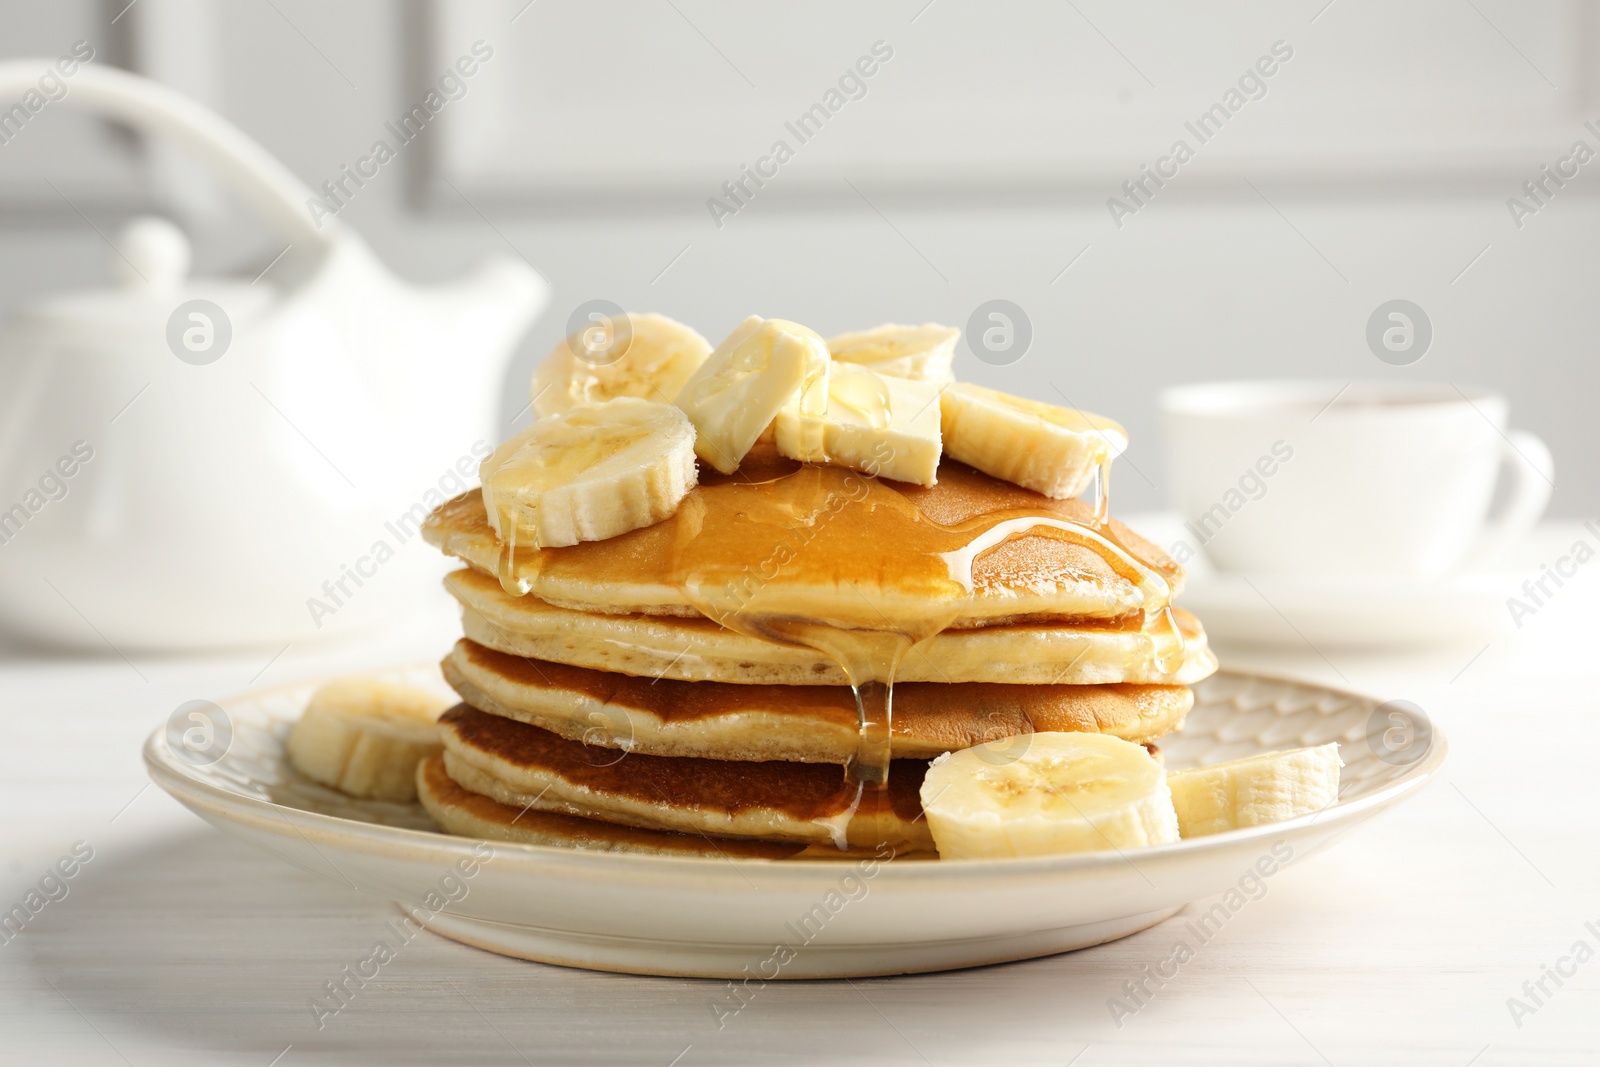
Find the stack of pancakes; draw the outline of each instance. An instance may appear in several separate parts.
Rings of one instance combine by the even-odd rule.
[[[1180,566],[1149,542],[1076,500],[1052,500],[945,458],[937,485],[925,488],[783,459],[764,441],[732,476],[701,467],[700,481],[669,520],[607,540],[539,550],[499,543],[476,490],[440,506],[424,527],[428,541],[466,564],[446,584],[462,606],[465,636],[443,661],[444,675],[463,701],[441,718],[444,753],[419,770],[420,797],[441,827],[458,834],[598,850],[769,858],[891,848],[898,854],[933,851],[918,795],[928,761],[947,751],[1042,731],[1097,731],[1149,746],[1181,724],[1193,701],[1188,686],[1216,669],[1198,622],[1169,603],[1182,583]],[[888,651],[876,657],[841,657],[817,632],[861,638],[854,647]],[[861,770],[875,730],[879,767]]]

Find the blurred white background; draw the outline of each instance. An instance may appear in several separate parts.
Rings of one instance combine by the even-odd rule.
[[[315,188],[367,155],[460,57],[492,50],[442,110],[339,211],[401,275],[424,281],[454,277],[487,252],[515,251],[547,276],[554,298],[504,377],[506,421],[525,405],[525,380],[578,304],[596,297],[685,319],[714,341],[749,312],[795,318],[826,334],[888,320],[965,323],[978,304],[998,296],[1021,305],[1034,324],[1030,351],[1010,367],[987,366],[963,350],[960,376],[1050,400],[1053,392],[1124,421],[1134,438],[1117,485],[1119,512],[1167,504],[1154,397],[1164,384],[1229,377],[1409,378],[1483,384],[1510,394],[1513,425],[1537,430],[1557,455],[1556,516],[1600,512],[1600,441],[1593,315],[1600,205],[1587,165],[1518,226],[1506,201],[1584,142],[1600,150],[1595,12],[1585,3],[1443,0],[1395,6],[1357,0],[1225,4],[963,3],[954,0],[756,5],[678,0],[583,5],[567,0],[317,4],[304,0],[67,0],[0,6],[0,53],[56,57],[86,39],[101,63],[125,66],[177,86],[230,118]],[[0,309],[109,279],[107,238],[125,215],[152,210],[178,218],[196,241],[198,270],[255,274],[279,251],[185,158],[55,106],[0,147]],[[1394,297],[1416,301],[1433,321],[1432,349],[1408,368],[1381,364],[1364,340],[1368,315]],[[1106,203],[1181,138],[1197,151],[1151,200],[1117,224]],[[706,202],[784,139],[795,153],[736,213],[716,220]],[[1280,42],[1293,54],[1241,93],[1242,104],[1203,145],[1188,128]],[[787,128],[875,47],[893,54],[833,100],[844,102],[804,144]],[[451,374],[452,352],[438,352],[438,374]]]

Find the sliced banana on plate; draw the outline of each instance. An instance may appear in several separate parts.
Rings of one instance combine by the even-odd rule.
[[[945,755],[931,764],[921,787],[922,806],[941,858],[993,858],[1035,856],[1111,849],[1122,850],[1177,841],[1180,833],[1164,771],[1142,746],[1100,733],[1043,732],[984,744]]]
[[[711,354],[685,384],[675,400],[696,430],[694,450],[701,459],[724,474],[732,474],[784,405],[795,399],[804,415],[821,416],[826,409],[829,354],[825,343],[814,331],[791,321],[752,316],[743,321]]]
[[[945,389],[941,397],[944,450],[950,457],[991,475],[1057,499],[1074,498],[1086,488],[1099,464],[1120,454],[1127,447],[1127,432],[1112,420],[966,383],[956,383]]]
[[[583,405],[543,418],[501,445],[479,468],[484,505],[495,534],[502,543],[544,548],[605,539],[658,522],[672,515],[697,480],[694,449],[695,431],[678,407],[665,403],[627,397]]]
[[[956,344],[960,336],[960,329],[930,323],[919,326],[886,324],[867,330],[841,334],[828,339],[827,346],[834,359],[840,362],[862,365],[878,373],[926,382],[942,387],[954,380],[952,368]]]
[[[558,343],[534,374],[529,388],[534,410],[541,416],[559,413],[580,404],[630,397],[670,403],[713,348],[696,330],[663,315],[627,313],[625,322],[597,322]]]
[[[1319,746],[1267,753],[1197,769],[1172,772],[1167,778],[1182,837],[1187,838],[1282,821],[1318,812],[1337,800],[1342,763],[1336,742]]]
[[[435,721],[450,702],[436,693],[419,687],[373,679],[352,678],[333,681],[317,690],[287,739],[286,751],[292,765],[307,777],[352,796],[398,802],[416,799],[415,772],[420,761],[442,750]]]

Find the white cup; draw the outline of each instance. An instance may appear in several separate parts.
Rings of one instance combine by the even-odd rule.
[[[1188,385],[1165,390],[1160,397],[1171,485],[1185,521],[1185,542],[1203,549],[1216,568],[1242,572],[1352,576],[1437,576],[1468,565],[1527,532],[1541,516],[1552,492],[1553,460],[1546,445],[1530,433],[1506,430],[1506,398],[1482,389],[1440,383],[1263,381]],[[1509,466],[1512,477],[1507,503],[1498,518],[1488,516],[1500,467]]]

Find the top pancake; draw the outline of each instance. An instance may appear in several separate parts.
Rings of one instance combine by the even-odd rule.
[[[945,458],[936,486],[926,488],[878,479],[841,468],[798,464],[760,444],[732,477],[701,468],[700,482],[670,519],[606,540],[543,550],[519,545],[507,557],[489,525],[476,488],[438,507],[422,528],[426,540],[485,574],[501,574],[549,604],[589,612],[692,616],[758,613],[815,619],[835,626],[968,627],[1023,621],[1114,618],[1163,609],[1181,585],[1182,569],[1159,549],[1116,521],[1098,528],[1086,503],[1052,500]]]

